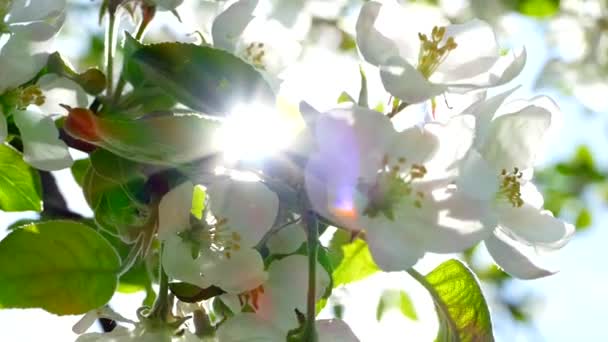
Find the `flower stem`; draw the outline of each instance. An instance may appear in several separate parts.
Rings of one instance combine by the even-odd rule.
[[[158,295],[153,305],[150,317],[151,316],[153,317],[160,318],[163,322],[167,319],[169,312],[168,287],[169,279],[163,268],[162,263],[160,263],[159,268],[159,290]],[[160,254],[162,255],[164,247],[165,246],[161,245]]]
[[[317,336],[315,324],[316,312],[316,270],[318,247],[318,219],[315,213],[311,210],[307,210],[305,213],[305,220],[307,231],[308,261],[308,285],[307,304],[306,323],[303,337],[303,341],[308,342],[317,342]]]
[[[148,25],[151,21],[154,16],[154,11],[153,6],[151,10],[144,10],[144,14],[141,22],[140,23],[134,38],[138,41],[142,41],[141,40],[144,34]],[[123,90],[126,85],[126,80],[124,76],[124,69],[119,78],[116,89],[114,93],[113,99],[113,103],[116,104],[120,99]]]
[[[106,94],[108,98],[112,98],[113,78],[114,37],[115,25],[116,18],[116,14],[112,11],[108,11],[109,20],[107,29],[106,52],[106,68],[107,88]]]

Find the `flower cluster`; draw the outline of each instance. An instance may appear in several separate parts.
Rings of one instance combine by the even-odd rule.
[[[117,190],[126,192],[125,202],[134,203],[146,223],[137,232],[135,258],[154,248],[153,240],[159,241],[161,294],[153,308],[139,311],[139,322],[130,321],[106,309],[93,310],[75,329],[82,334],[94,318],[105,317],[133,326],[131,330],[121,326],[111,333],[83,333],[77,341],[299,341],[312,332],[319,341],[358,341],[348,326],[340,320],[315,320],[315,304],[331,292],[332,273],[317,255],[319,226],[346,230],[367,243],[375,263],[385,272],[410,270],[426,253],[461,253],[482,241],[497,264],[510,275],[525,279],[539,278],[556,272],[540,263],[539,254],[560,250],[573,235],[573,226],[558,219],[543,207],[543,198],[532,182],[534,165],[553,122],[562,114],[550,98],[542,96],[526,100],[506,100],[516,89],[486,94],[514,79],[525,65],[526,50],[501,53],[491,26],[477,19],[457,25],[413,5],[367,1],[361,8],[356,25],[356,43],[363,60],[376,68],[393,108],[387,113],[369,108],[366,101],[339,105],[321,113],[302,105],[302,124],[287,147],[263,160],[228,160],[213,137],[228,125],[229,120],[207,118],[213,113],[179,113],[180,106],[131,115],[135,108],[143,108],[149,103],[128,106],[142,97],[139,88],[158,92],[158,79],[181,92],[171,100],[193,108],[198,99],[186,86],[172,81],[165,64],[152,61],[153,51],[125,42],[125,56],[137,61],[127,65],[114,94],[109,80],[107,97],[100,97],[87,109],[70,107],[63,128],[70,137],[137,165],[134,169],[150,178],[170,175],[162,186],[148,180],[145,200],[129,195],[130,178]],[[55,170],[70,167],[72,160],[53,120],[36,109],[46,101],[36,76],[49,60],[49,54],[25,48],[27,42],[51,39],[62,24],[65,1],[17,1],[0,2],[0,34],[9,36],[0,53],[0,141],[9,138],[8,123],[16,126],[23,145],[24,159],[36,169]],[[212,21],[211,42],[203,42],[204,53],[229,55],[270,85],[267,89],[280,89],[284,71],[300,52],[300,43],[279,32],[286,28],[262,10],[259,1],[241,0],[230,4]],[[394,119],[408,114],[406,108],[429,101],[435,109],[435,98],[453,93],[472,98],[470,106],[462,110],[434,114],[403,128]],[[167,297],[167,279],[217,294],[188,304]],[[204,91],[219,91],[249,78],[217,77],[227,70],[204,70]],[[87,200],[102,206],[92,193],[97,173],[99,182],[122,182],[122,163],[116,180],[96,168],[94,159],[85,179]],[[145,1],[146,5],[174,12],[183,1]],[[121,90],[127,80],[133,89],[123,102]],[[100,107],[124,110],[118,114],[94,112]],[[282,136],[286,133],[271,129],[263,134]],[[155,76],[141,82],[141,74],[149,71]],[[195,45],[166,45],[177,49]],[[211,106],[221,101],[211,95]],[[271,39],[271,31],[283,40]]]

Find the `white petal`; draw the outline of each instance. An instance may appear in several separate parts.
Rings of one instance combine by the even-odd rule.
[[[301,312],[306,312],[306,302],[308,286],[308,257],[301,255],[292,255],[276,261],[272,262],[268,269],[269,277],[268,281],[264,286],[265,292],[261,299],[260,308],[257,313],[266,319],[275,321],[277,326],[282,327],[287,330],[297,327],[297,321],[294,309],[298,309]],[[329,275],[321,265],[317,261],[316,268],[316,300],[320,299],[330,282]]]
[[[359,340],[354,334],[348,325],[344,321],[337,319],[327,319],[323,320],[317,320],[316,324],[319,342],[358,342]]]
[[[19,129],[24,146],[24,160],[29,164],[36,168],[48,171],[59,170],[70,167],[73,161],[68,151],[67,145],[63,141],[59,139],[59,132],[52,119],[37,111],[33,109],[24,111],[14,111],[14,117],[15,123]]]
[[[162,256],[162,264],[165,271],[169,277],[189,283],[204,288],[211,286],[211,285],[201,274],[200,267],[198,259],[193,258],[192,253],[192,244],[184,241],[177,235],[172,235],[165,241]]]
[[[276,194],[268,189],[265,185],[259,182],[254,182],[230,180],[221,180],[212,183],[208,188],[207,193],[210,199],[210,207],[212,212],[218,220],[223,219],[227,220],[226,225],[230,230],[239,234],[241,238],[242,247],[250,247],[256,245],[261,239],[272,227],[276,218],[278,210],[278,198]]]
[[[411,63],[417,62],[420,45],[418,33],[429,34],[434,26],[441,26],[448,22],[435,7],[416,4],[410,4],[400,5],[393,1],[389,1],[382,4],[374,1],[365,3],[360,13],[356,27],[357,44],[364,58],[372,64],[381,66],[391,57],[399,56]]]
[[[480,20],[474,19],[463,24],[449,25],[446,29],[445,38],[453,37],[458,46],[454,50],[450,51],[447,57],[437,68],[436,73],[442,74],[441,83],[448,83],[460,80],[471,78],[488,71],[496,62],[498,58],[498,48],[494,32],[490,25]]]
[[[484,201],[473,200],[458,192],[453,193],[447,191],[448,196],[437,203],[437,223],[428,225],[426,233],[428,237],[426,239],[426,244],[428,251],[438,253],[459,253],[481,241],[491,234],[496,226],[497,219],[494,211],[490,209],[491,203]]]
[[[266,281],[267,275],[264,269],[264,264],[261,255],[255,250],[251,248],[246,248],[238,251],[232,251],[229,258],[222,253],[219,258],[217,253],[203,253],[199,259],[200,265],[200,271],[209,282],[221,288],[228,293],[235,294],[239,294],[257,287]]]
[[[192,206],[193,194],[194,186],[191,182],[187,181],[174,188],[163,196],[158,206],[158,215],[159,219],[158,226],[158,236],[160,240],[166,240],[170,236],[186,230],[190,227],[190,214]]]
[[[536,264],[534,252],[530,250],[529,246],[523,245],[512,239],[511,239],[499,230],[496,230],[493,235],[485,239],[485,244],[488,251],[495,261],[504,271],[517,278],[524,279],[535,279],[551,275],[557,272],[543,268]]]
[[[50,18],[58,16],[65,11],[66,4],[66,0],[13,0],[8,20],[9,23],[27,23],[29,22],[46,20]]]
[[[376,65],[381,65],[389,58],[398,54],[399,52],[392,37],[387,37],[376,29],[375,24],[378,19],[379,14],[383,5],[375,1],[371,1],[364,4],[360,12],[356,25],[356,35],[357,45],[363,57],[370,63]]]
[[[303,225],[300,223],[294,223],[296,224],[291,224],[283,228],[269,238],[267,246],[272,254],[288,254],[296,251],[306,240],[306,236]]]
[[[253,13],[258,4],[258,0],[240,0],[229,7],[215,18],[212,27],[212,34],[214,47],[226,50],[233,53],[236,49],[236,44],[245,29],[253,18]]]
[[[99,317],[97,310],[92,310],[88,312],[72,327],[72,331],[77,334],[82,334],[86,332],[95,322]]]
[[[272,321],[265,320],[257,315],[250,313],[236,314],[218,327],[217,334],[218,341],[225,342],[282,342],[286,340],[287,332],[275,326]]]
[[[552,115],[550,111],[542,107],[531,105],[515,113],[503,115],[493,120],[487,137],[485,143],[479,150],[483,157],[498,170],[504,169],[510,172],[516,167],[523,170],[533,167],[536,157],[537,152],[542,145],[543,138],[550,125]]]
[[[473,142],[475,121],[473,117],[469,115],[459,115],[452,118],[445,124],[437,123],[431,123],[424,126],[425,130],[431,132],[439,141],[438,143],[439,147],[431,160],[425,163],[428,172],[425,178],[426,180],[437,179],[455,174],[459,165],[466,156]]]
[[[550,249],[558,249],[562,247],[567,243],[574,233],[574,226],[554,217],[549,211],[544,210],[540,210],[526,203],[522,207],[516,208],[509,206],[504,206],[500,208],[499,215],[499,224],[508,231],[512,232],[515,236],[514,238],[530,245]]]
[[[14,88],[26,82],[34,77],[44,66],[46,62],[48,54],[44,53],[33,53],[30,44],[26,41],[13,35],[9,40],[1,49],[0,54],[0,65],[3,65],[0,69],[0,93],[2,93],[8,88]]]
[[[17,25],[13,25],[10,27],[11,31],[21,39],[26,39],[32,41],[42,42],[50,39],[56,34],[63,25],[66,17],[64,12],[58,15],[58,16],[49,18],[43,21],[36,21]]]
[[[488,164],[488,163],[476,150],[473,149],[469,151],[463,163],[457,182],[458,188],[471,198],[475,200],[488,201],[493,200],[499,188],[499,175],[495,169]]]
[[[476,134],[475,138],[477,147],[483,145],[489,130],[491,122],[498,110],[509,95],[519,88],[518,86],[494,96],[490,98],[481,100],[473,104],[462,112],[464,113],[474,115],[476,120],[475,127]]]
[[[418,260],[425,254],[424,245],[424,241],[417,235],[415,230],[419,230],[419,227],[413,227],[414,223],[402,220],[396,217],[394,221],[389,220],[381,214],[372,219],[365,217],[361,219],[367,222],[367,241],[374,260],[382,270],[387,272],[398,271],[403,271],[415,265]]]
[[[45,103],[40,106],[39,107],[43,113],[60,114],[65,113],[65,109],[59,105],[66,102],[78,108],[84,108],[88,106],[89,100],[85,91],[75,82],[66,78],[58,76],[54,74],[48,74],[43,76],[38,80],[37,84],[43,92],[45,96]]]
[[[392,57],[381,67],[381,76],[384,87],[389,93],[409,104],[412,104],[424,101],[441,94],[448,88],[446,86],[429,82],[421,73],[405,60],[397,57]]]
[[[335,109],[321,115],[315,123],[315,131],[318,144],[322,152],[342,165],[353,169],[353,173],[359,171],[355,178],[374,178],[377,171],[386,153],[387,146],[393,142],[395,131],[389,118],[382,113],[357,106],[350,106],[345,108]],[[328,163],[332,163],[331,159],[326,161]]]
[[[480,75],[467,80],[461,80],[454,82],[448,83],[450,87],[450,91],[460,92],[482,87],[490,87],[502,85],[512,80],[521,73],[525,65],[527,58],[526,50],[523,48],[516,51],[512,51],[505,56],[501,56],[491,68],[489,72]]]
[[[389,165],[401,165],[401,167],[408,168],[413,164],[422,165],[433,157],[439,146],[439,139],[429,131],[416,126],[414,126],[403,131],[395,135],[392,143],[387,150]],[[404,158],[406,163],[400,163],[399,159]]]

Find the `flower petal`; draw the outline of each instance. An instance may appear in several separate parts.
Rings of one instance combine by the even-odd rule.
[[[323,320],[317,320],[316,324],[318,335],[318,342],[358,342],[359,340],[354,334],[348,325],[344,321],[337,319],[327,319]]]
[[[23,24],[15,25],[11,25],[10,30],[21,39],[26,39],[32,41],[42,42],[50,39],[58,32],[63,25],[66,17],[65,13],[60,13],[59,15],[47,19],[43,21],[35,21]]]
[[[209,282],[221,288],[228,293],[233,294],[239,294],[257,287],[264,283],[267,278],[267,274],[264,270],[264,263],[260,254],[255,250],[251,248],[246,248],[236,251],[231,251],[230,257],[210,251],[204,251],[199,259],[200,271]]]
[[[531,251],[529,246],[521,244],[514,240],[509,238],[506,234],[497,229],[493,235],[484,240],[486,247],[488,251],[498,265],[507,273],[517,278],[524,279],[535,279],[551,275],[556,273],[556,271],[552,271],[544,268],[536,264],[535,259],[534,251]]]
[[[306,240],[306,236],[303,225],[300,223],[293,223],[281,229],[270,237],[267,243],[268,248],[272,254],[289,254],[296,251]]]
[[[17,23],[26,23],[36,21],[41,21],[58,16],[65,11],[66,4],[66,0],[12,0],[12,4],[7,22],[12,24]]]
[[[516,167],[522,170],[533,168],[537,152],[542,145],[543,138],[550,125],[552,115],[550,111],[540,106],[530,105],[515,113],[503,115],[496,118],[492,121],[485,143],[479,150],[482,156],[498,171],[503,169],[509,172]]]
[[[512,94],[516,90],[520,88],[518,86],[494,96],[488,99],[484,99],[476,102],[463,111],[463,113],[469,114],[474,116],[476,120],[475,125],[475,134],[476,146],[482,146],[484,143],[489,131],[491,123],[497,112],[508,96]]]
[[[460,174],[456,182],[459,189],[469,197],[475,200],[488,201],[492,201],[496,195],[499,189],[499,175],[495,169],[481,156],[477,150],[471,149],[462,164]]]
[[[265,319],[271,320],[286,331],[297,327],[298,325],[294,309],[298,309],[301,313],[306,311],[306,303],[308,284],[308,257],[301,255],[292,255],[271,263],[268,270],[269,278],[266,284],[264,284],[264,293],[260,299],[260,303],[259,308],[256,313]],[[328,286],[330,285],[330,277],[323,267],[317,261],[316,270],[316,300],[320,299]]]
[[[575,230],[573,226],[556,218],[548,210],[541,210],[531,205],[525,203],[522,207],[516,208],[509,206],[501,206],[499,212],[499,224],[508,232],[515,234],[513,238],[536,247],[543,247],[547,249],[558,249],[564,246],[573,235]]]
[[[213,39],[214,47],[222,49],[234,53],[236,49],[236,45],[241,35],[250,22],[254,18],[253,13],[258,4],[258,0],[240,0],[229,7],[217,16],[214,21],[211,30]]]
[[[219,326],[217,333],[218,341],[227,342],[247,342],[251,341],[268,342],[282,342],[286,340],[287,332],[275,326],[272,321],[265,320],[258,316],[252,313],[242,313],[232,317]]]
[[[165,241],[162,256],[162,264],[165,271],[171,278],[183,281],[204,288],[211,286],[212,284],[201,275],[199,260],[194,258],[192,254],[193,246],[191,243],[184,241],[179,235],[171,235]]]
[[[3,65],[0,69],[0,94],[9,88],[14,88],[26,82],[34,77],[44,66],[46,62],[48,54],[44,53],[33,53],[29,42],[16,36],[12,36],[8,41],[0,50],[0,65]]]
[[[158,206],[158,239],[165,240],[170,236],[186,230],[190,227],[190,214],[192,205],[194,186],[191,182],[187,181],[174,188],[163,196]]]
[[[400,57],[412,64],[417,61],[420,48],[420,41],[418,33],[429,34],[434,26],[446,25],[447,21],[436,8],[418,4],[411,4],[401,5],[393,1],[389,1],[382,4],[372,1],[364,4],[359,15],[356,26],[357,44],[362,55],[369,63],[379,66],[383,65],[392,57]]]
[[[437,68],[436,73],[441,75],[441,83],[448,83],[470,78],[474,77],[490,70],[496,62],[498,58],[498,47],[495,35],[492,27],[483,21],[475,19],[462,24],[451,25],[447,26],[444,41],[448,37],[452,37],[458,46],[450,52],[443,62]]]
[[[387,59],[398,54],[399,52],[391,36],[388,37],[376,29],[375,24],[384,5],[374,1],[370,1],[365,3],[361,9],[356,25],[356,35],[357,45],[363,57],[370,63],[378,66],[383,64]]]
[[[29,164],[36,168],[48,171],[59,170],[70,167],[73,162],[68,150],[67,146],[63,141],[59,139],[59,132],[52,119],[33,109],[24,111],[14,111],[14,117],[15,123],[19,129],[24,146],[24,160]]]
[[[386,272],[399,271],[403,271],[415,265],[418,260],[425,254],[424,246],[424,242],[415,232],[419,227],[412,227],[415,223],[401,220],[401,218],[397,218],[393,221],[385,218],[382,214],[373,219],[363,217],[362,221],[366,222],[367,232],[367,241],[373,258],[380,268]]]
[[[409,104],[412,104],[424,101],[441,94],[447,90],[446,86],[429,82],[422,74],[404,59],[398,57],[394,57],[387,60],[385,64],[381,67],[381,76],[384,87],[389,93]]]
[[[213,182],[207,189],[211,211],[218,220],[226,220],[225,226],[232,231],[240,235],[241,241],[243,247],[251,247],[257,244],[261,239],[272,227],[276,218],[278,210],[278,199],[277,195],[260,182],[239,181],[230,179],[226,179]]]

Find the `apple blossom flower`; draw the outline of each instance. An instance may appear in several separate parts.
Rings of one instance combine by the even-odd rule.
[[[237,294],[226,294],[219,297],[235,314],[235,318],[252,311],[251,318],[258,322],[263,322],[269,328],[264,332],[276,337],[277,331],[285,341],[287,331],[298,328],[299,324],[295,311],[306,312],[308,281],[308,257],[295,254],[272,262],[268,268],[268,279],[257,288]],[[316,270],[316,300],[320,299],[330,283],[330,276],[317,261]],[[242,334],[238,331],[231,331],[221,332],[225,328],[220,328],[218,335],[223,342],[222,335],[235,336],[229,334]]]
[[[219,328],[217,333],[219,342],[239,342],[252,341],[281,342],[286,341],[288,331],[270,321],[263,320],[254,314],[247,313],[238,314],[228,320]],[[359,341],[347,325],[343,321],[336,319],[316,320],[317,334],[317,341],[322,342],[355,342]]]
[[[73,161],[64,142],[59,139],[59,133],[52,119],[40,111],[38,107],[45,102],[44,94],[37,85],[20,86],[35,76],[44,66],[49,55],[45,52],[34,51],[31,46],[32,41],[44,41],[49,39],[57,33],[65,18],[65,0],[34,1],[14,0],[0,3],[0,35],[9,34],[8,40],[0,49],[0,95],[5,109],[0,111],[0,143],[7,138],[6,115],[12,115],[15,123],[19,129],[24,147],[24,160],[35,168],[48,171],[63,169],[70,166]]]
[[[479,201],[490,203],[485,209],[485,222],[495,222],[488,225],[488,235],[484,240],[487,249],[499,266],[515,277],[526,279],[542,277],[555,273],[538,264],[536,258],[537,252],[551,252],[559,249],[566,244],[574,232],[573,226],[556,218],[548,211],[542,209],[542,196],[530,180],[536,156],[542,145],[543,138],[551,124],[552,117],[559,115],[559,108],[547,97],[536,97],[529,101],[517,101],[501,107],[510,90],[487,100],[482,101],[465,111],[477,117],[474,145],[463,162],[460,174],[456,182],[457,187],[470,198]]]
[[[317,212],[347,229],[364,230],[373,258],[384,271],[406,270],[428,251],[448,253],[460,251],[479,241],[483,226],[474,213],[480,212],[481,208],[465,210],[460,198],[455,196],[449,187],[452,175],[456,170],[460,159],[465,156],[472,141],[472,117],[461,116],[445,124],[428,124],[423,127],[412,127],[400,132],[395,131],[389,119],[381,113],[354,106],[334,110],[322,115],[316,122],[316,138],[320,142],[319,151],[311,157],[306,169],[306,187],[313,206]]]
[[[258,252],[253,248],[272,227],[278,211],[278,197],[260,182],[237,181],[232,179],[222,179],[214,181],[205,188],[206,200],[204,213],[195,213],[201,219],[190,225],[194,184],[187,182],[175,188],[163,197],[159,205],[159,237],[165,241],[162,259],[163,266],[169,276],[202,287],[217,286],[229,293],[238,293],[258,287],[266,278],[262,258]],[[202,208],[203,204],[194,207]],[[211,215],[204,215],[208,211]]]
[[[474,20],[461,24],[450,24],[436,14],[428,14],[428,9],[415,4],[404,7],[393,2],[382,4],[371,0],[363,5],[356,26],[356,38],[359,49],[365,60],[379,67],[383,84],[388,92],[409,104],[421,102],[448,91],[456,91],[460,92],[503,84],[517,76],[523,67],[526,57],[525,50],[501,56],[493,30],[488,24],[480,20]],[[418,16],[424,15],[424,20]]]
[[[234,3],[223,11],[214,19],[211,30],[214,47],[225,50],[243,58],[257,68],[274,89],[278,87],[280,73],[288,66],[296,60],[300,53],[301,47],[289,30],[278,21],[267,17],[263,12],[263,8],[258,0],[241,0]]]

